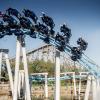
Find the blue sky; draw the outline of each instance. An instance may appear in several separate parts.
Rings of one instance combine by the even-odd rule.
[[[76,45],[76,42],[78,38],[82,36],[88,43],[89,43],[88,48],[85,52],[89,57],[93,59],[96,63],[100,65],[100,0],[0,0],[0,11],[5,11],[7,8],[12,7],[17,9],[20,11],[22,11],[23,8],[27,8],[32,10],[36,13],[38,17],[41,16],[41,12],[44,12],[53,18],[56,26],[55,25],[55,30],[58,31],[59,31],[60,27],[60,24],[67,23],[70,28],[71,28],[72,34],[71,41],[69,42],[73,45]],[[10,37],[6,37],[2,39],[0,39],[0,48],[6,48],[10,49],[10,57],[15,56],[16,46],[16,37],[12,36]],[[43,44],[44,43],[40,40],[36,39],[32,39],[28,37],[26,37],[26,46],[27,50],[28,50],[39,47],[39,46]]]

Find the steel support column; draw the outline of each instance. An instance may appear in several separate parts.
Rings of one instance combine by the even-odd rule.
[[[56,51],[56,61],[55,74],[55,99],[53,100],[60,100],[60,52],[58,51]]]
[[[93,97],[92,95],[93,99],[93,100],[97,100],[97,94],[96,96],[97,93],[96,84],[97,86],[96,81],[96,80],[94,76],[92,76],[92,93]]]
[[[48,84],[47,73],[45,76],[45,97],[48,98]]]
[[[27,100],[31,100],[30,89],[29,82],[28,69],[27,60],[25,46],[25,41],[23,36],[19,36],[18,38],[17,36],[17,43],[16,56],[16,60],[15,69],[15,73],[14,86],[14,93],[13,100],[17,100],[18,98],[18,83],[19,79],[18,78],[19,74],[19,70],[20,58],[21,54],[20,56],[21,49],[22,47],[23,64],[24,66],[25,80],[25,84],[26,88],[25,86],[26,90],[25,93],[26,91],[26,96]]]
[[[8,59],[8,55],[9,54],[5,53],[5,56],[7,68],[9,78],[10,84],[12,94],[13,96],[13,78],[11,69],[10,64],[9,57]]]
[[[89,95],[91,84],[91,76],[88,76],[86,89],[85,94],[84,100],[88,100],[89,99]]]

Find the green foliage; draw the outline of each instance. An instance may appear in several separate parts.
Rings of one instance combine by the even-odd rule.
[[[48,72],[48,75],[51,76],[53,75],[54,77],[54,72],[55,66],[54,68],[54,63],[53,63],[50,61],[45,62],[44,60],[36,60],[32,62],[28,62],[28,66],[29,74],[31,73],[35,73]],[[20,70],[24,69],[23,68],[23,64],[21,61],[20,66]],[[15,64],[15,62],[11,63],[12,68],[14,68]]]
[[[30,62],[28,63],[29,71],[29,73],[37,73],[48,72],[49,76],[55,75],[54,74],[54,70],[55,68],[53,63],[50,62],[52,61],[48,61],[46,62],[42,60],[36,60],[32,62]]]
[[[51,77],[49,76],[53,77],[55,72],[55,64],[53,63],[49,60],[47,62],[43,60],[34,60],[36,61],[28,62],[28,66],[29,74],[33,73],[37,73],[48,72],[48,76]],[[62,65],[61,66],[61,72],[74,72],[78,73],[79,71],[83,71],[83,69],[75,67],[74,66],[70,68],[71,67],[66,67]],[[20,66],[20,70],[24,69],[23,68],[23,63],[21,62]],[[11,63],[12,68],[14,68],[15,64],[15,62]],[[66,66],[70,66],[68,65],[66,64]]]

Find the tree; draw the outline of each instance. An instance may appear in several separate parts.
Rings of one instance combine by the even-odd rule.
[[[36,60],[32,62],[30,62],[28,63],[29,69],[29,73],[35,73],[48,72],[49,76],[50,76],[54,75],[54,71],[55,67],[54,69],[54,64],[50,61],[45,62],[44,60]]]

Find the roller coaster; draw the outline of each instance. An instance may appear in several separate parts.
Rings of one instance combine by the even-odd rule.
[[[60,29],[61,35],[58,32],[57,35],[53,29],[55,25],[52,18],[48,16],[44,13],[43,14],[41,18],[42,22],[43,23],[38,22],[38,18],[34,12],[30,10],[26,9],[22,10],[23,14],[22,16],[16,9],[10,8],[8,9],[7,9],[5,13],[3,13],[1,12],[0,16],[3,21],[0,21],[0,38],[3,38],[5,36],[9,35],[9,36],[14,34],[16,36],[20,36],[25,37],[23,36],[28,35],[33,38],[39,38],[45,42],[46,43],[53,45],[59,50],[62,52],[66,52],[67,53],[71,56],[72,60],[77,61],[82,64],[82,65],[88,69],[88,71],[96,77],[100,77],[100,69],[98,65],[97,65],[83,53],[84,49],[85,51],[87,47],[87,42],[86,42],[81,38],[78,39],[77,44],[80,46],[76,47],[71,47],[69,43],[69,40],[72,34],[71,33],[71,29],[68,28],[66,24],[63,24]]]
[[[55,46],[57,50],[57,52],[64,52],[68,54],[71,58],[74,61],[79,63],[88,70],[88,72],[92,75],[97,79],[99,79],[100,77],[100,67],[94,63],[91,59],[84,54],[84,52],[87,48],[88,44],[85,40],[80,37],[77,41],[77,47],[71,46],[69,42],[72,35],[71,30],[66,24],[61,25],[60,30],[60,32],[55,32],[54,30],[55,24],[52,18],[47,15],[44,13],[43,12],[41,18],[40,22],[39,19],[34,12],[28,9],[24,9],[21,14],[18,10],[17,10],[13,8],[9,8],[4,12],[0,12],[0,39],[4,38],[6,36],[11,36],[13,35],[17,37],[17,41],[19,41],[17,44],[16,62],[16,66],[19,66],[19,58],[17,55],[20,50],[20,45],[22,46],[23,56],[25,62],[24,63],[25,66],[27,67],[25,51],[25,40],[24,40],[27,35],[34,39],[38,38],[45,42],[45,43]],[[16,87],[18,79],[18,69],[16,68],[17,69],[15,73],[17,73],[15,76],[15,82],[14,86]],[[13,99],[14,100],[16,100],[16,88],[14,91],[15,95]],[[28,75],[26,75],[26,83],[29,83],[28,82]],[[25,73],[28,74],[27,72],[27,68],[25,68]],[[28,93],[29,93],[29,89],[27,89]],[[28,97],[28,100],[30,100],[30,97]],[[26,86],[26,88],[29,87],[27,86]],[[18,47],[19,45],[19,49]],[[25,84],[27,85],[29,84]],[[57,98],[56,100],[58,100]]]

